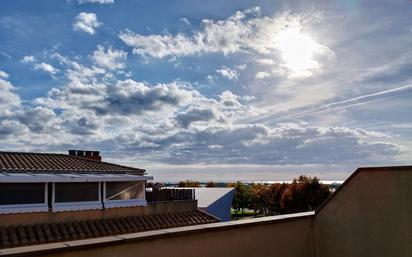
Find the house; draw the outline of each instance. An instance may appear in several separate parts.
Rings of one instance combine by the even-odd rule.
[[[196,202],[191,191],[177,192],[173,195],[181,194],[178,201],[147,202],[146,197],[146,182],[154,178],[146,175],[145,170],[101,161],[100,152],[94,151],[70,150],[68,154],[31,153],[11,152],[0,152],[0,249],[10,247],[97,237],[198,224],[217,222],[217,219],[197,209]],[[151,195],[150,198],[159,199]]]

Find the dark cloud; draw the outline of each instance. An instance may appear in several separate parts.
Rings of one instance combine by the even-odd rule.
[[[140,114],[145,111],[150,111],[159,110],[165,107],[179,106],[189,101],[193,98],[193,92],[180,88],[174,84],[162,84],[151,87],[146,86],[142,83],[138,83],[132,80],[127,80],[125,81],[120,81],[115,85],[107,88],[107,95],[104,99],[104,103],[96,109],[100,114],[117,113],[122,115],[135,114]]]
[[[204,121],[209,121],[213,120],[223,122],[225,118],[221,117],[219,119],[218,115],[215,110],[211,109],[203,109],[196,107],[188,110],[184,112],[179,113],[175,118],[178,124],[184,128],[186,128],[190,126],[193,122]]]
[[[374,163],[378,162],[377,156],[383,155],[388,161],[402,152],[399,145],[383,142],[374,142],[374,139],[386,136],[381,134],[357,129],[351,129],[336,127],[305,127],[294,124],[289,124],[271,128],[263,125],[253,124],[249,125],[223,126],[211,126],[201,129],[191,128],[193,129],[178,130],[169,136],[146,135],[142,137],[134,138],[136,141],[129,137],[123,144],[123,151],[135,151],[143,154],[153,161],[177,164],[211,163],[216,164],[264,164],[269,165],[278,164],[282,165],[289,164],[350,164],[354,162],[359,163]]]
[[[73,117],[70,119],[65,120],[62,124],[65,130],[72,134],[79,135],[87,135],[94,134],[99,132],[100,125],[98,119],[95,118],[91,116],[81,116],[79,117]]]
[[[32,132],[36,133],[47,132],[48,128],[50,128],[55,121],[56,117],[55,113],[51,110],[46,108],[37,106],[38,107],[31,108],[27,108],[17,113],[16,117],[18,121],[28,127]]]

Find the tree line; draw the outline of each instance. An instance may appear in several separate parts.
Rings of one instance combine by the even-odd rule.
[[[331,193],[331,188],[327,185],[320,183],[318,178],[301,175],[290,183],[260,184],[247,184],[240,182],[226,184],[227,187],[234,187],[236,191],[232,206],[236,213],[244,213],[246,209],[251,210],[257,215],[274,215],[301,212],[315,210]],[[178,187],[201,187],[201,182],[187,180],[178,182]],[[206,187],[214,187],[216,184],[212,181],[205,184]]]

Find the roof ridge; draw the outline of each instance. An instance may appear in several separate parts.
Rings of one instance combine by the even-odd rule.
[[[78,171],[82,169],[98,171],[110,173],[110,169],[114,172],[130,173],[134,173],[136,172],[145,174],[146,170],[144,169],[108,162],[90,159],[86,157],[72,155],[60,153],[25,152],[9,151],[0,151],[0,170],[4,169],[8,171],[15,170],[25,171],[32,170],[40,171],[38,170],[52,171],[54,170],[59,171],[67,169],[69,171]],[[4,160],[2,164],[2,160]]]
[[[87,158],[88,157],[74,156],[74,155],[60,154],[62,155],[83,160],[98,163],[102,163],[110,165],[112,165],[124,168],[130,169],[134,169],[140,171],[145,171],[147,170],[143,169],[127,166],[119,164],[96,160]]]

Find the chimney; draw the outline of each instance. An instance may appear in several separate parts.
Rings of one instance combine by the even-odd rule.
[[[102,161],[101,160],[100,152],[98,151],[93,151],[75,150],[70,150],[68,151],[69,155],[74,156],[85,158],[98,161]]]

